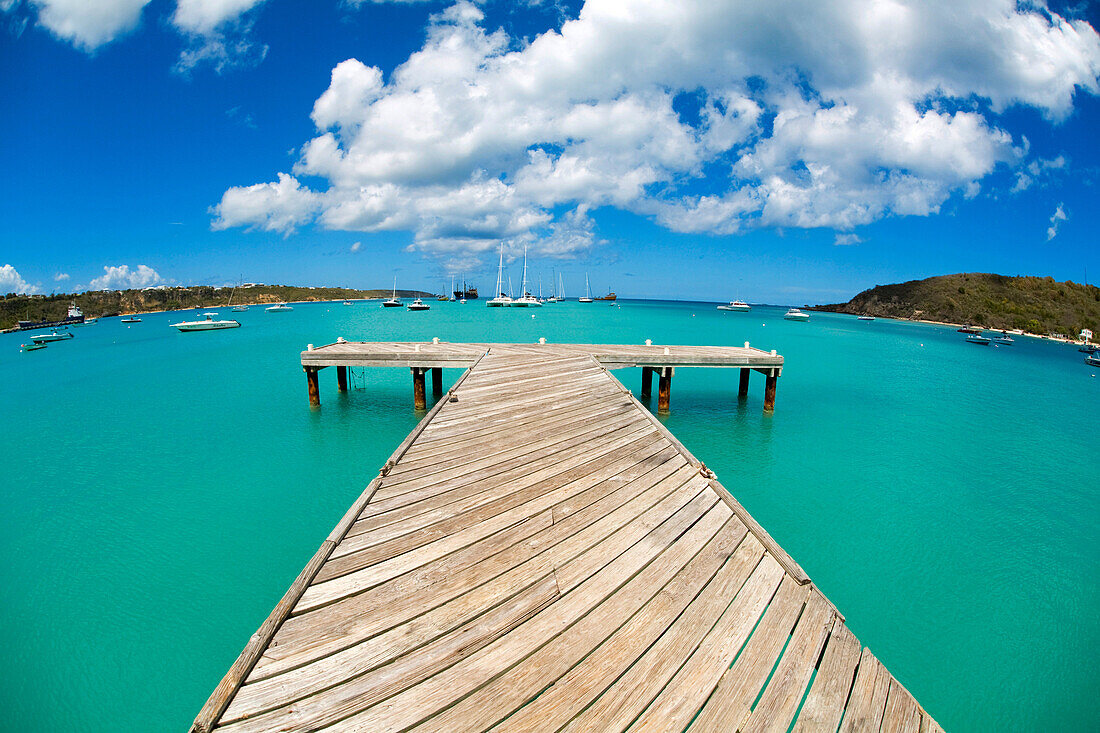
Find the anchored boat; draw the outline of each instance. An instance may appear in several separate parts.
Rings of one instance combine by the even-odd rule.
[[[72,301],[68,309],[66,318],[59,320],[33,321],[25,320],[17,322],[17,330],[27,330],[41,328],[48,328],[72,325],[79,325],[85,323],[85,318],[80,308]]]
[[[61,332],[53,331],[52,333],[44,334],[37,334],[30,337],[35,344],[43,344],[70,339],[71,339],[75,336],[70,332]]]
[[[382,306],[388,308],[399,307],[403,306],[401,300],[396,297],[396,275],[394,278],[393,292],[391,298],[385,301],[383,301]]]
[[[205,319],[201,320],[180,322],[169,325],[183,332],[217,330],[241,327],[237,320],[213,320],[213,316],[218,315],[215,313],[203,313]]]
[[[419,297],[407,306],[408,311],[423,311],[430,310],[430,305],[426,304]]]
[[[265,308],[265,311],[270,312],[279,312],[292,311],[294,307],[288,306],[286,302],[282,302],[275,305]]]
[[[992,340],[978,334],[969,334],[966,339],[966,342],[971,344],[987,346],[991,344]]]
[[[810,315],[796,308],[790,308],[784,316],[784,319],[794,321],[807,321],[810,319]]]
[[[735,300],[723,305],[718,305],[716,309],[726,311],[747,312],[751,310],[751,306],[747,303],[739,300]]]

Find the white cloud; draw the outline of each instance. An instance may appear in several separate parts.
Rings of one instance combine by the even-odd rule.
[[[150,0],[30,0],[30,5],[38,10],[38,23],[46,28],[58,38],[68,41],[81,50],[91,51],[131,31],[138,25],[143,10]],[[10,9],[14,4],[3,9]]]
[[[1064,209],[1064,203],[1059,203],[1049,220],[1050,224],[1047,231],[1047,241],[1052,240],[1058,233],[1059,228],[1062,222],[1066,222],[1069,218]]]
[[[1066,169],[1067,161],[1063,155],[1059,155],[1052,159],[1035,158],[1025,167],[1016,171],[1016,179],[1011,189],[1011,193],[1017,193],[1025,190],[1038,181],[1042,181],[1048,178],[1054,173]]]
[[[216,208],[215,228],[246,226],[286,232],[312,221],[333,230],[414,232],[413,249],[434,253],[447,263],[475,259],[504,242],[560,255],[582,251],[598,241],[589,212],[607,205],[646,216],[675,231],[731,234],[757,227],[829,227],[845,231],[886,217],[936,214],[952,195],[971,199],[998,165],[1017,165],[1026,157],[1027,139],[1016,139],[1000,114],[1012,106],[1033,107],[1052,122],[1066,118],[1077,93],[1100,94],[1100,36],[1088,25],[1015,0],[846,0],[763,3],[704,0],[638,0],[627,9],[614,0],[589,0],[575,19],[528,42],[482,28],[483,11],[464,0],[433,17],[424,46],[388,75],[353,58],[339,64],[311,113],[318,133],[304,145],[292,174],[280,173],[278,182],[231,188]],[[315,192],[298,183],[307,175],[328,183]]]
[[[70,279],[70,274],[63,272],[59,272],[54,275],[55,282],[66,281]]]
[[[28,283],[22,278],[17,270],[11,264],[6,264],[0,267],[0,294],[14,293],[23,294],[34,293],[38,291],[38,288]]]
[[[219,230],[235,226],[249,226],[265,230],[291,234],[300,223],[313,219],[319,207],[321,196],[302,187],[295,177],[280,173],[276,182],[257,184],[246,187],[235,187],[225,192],[220,203],[211,210],[217,216],[211,228]]]
[[[163,278],[152,268],[142,264],[131,270],[129,266],[124,264],[119,266],[104,266],[104,274],[97,278],[92,279],[89,284],[89,288],[94,290],[107,289],[122,289],[147,287],[162,282]]]
[[[834,240],[834,246],[842,246],[857,245],[863,242],[861,237],[853,233],[837,233]]]
[[[359,252],[362,247],[362,241],[357,241],[352,243],[350,247],[350,252],[355,253]]]

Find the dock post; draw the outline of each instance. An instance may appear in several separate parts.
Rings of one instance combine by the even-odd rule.
[[[443,394],[442,381],[442,367],[431,368],[432,380],[432,388],[433,398],[437,399]]]
[[[665,414],[669,414],[671,380],[674,370],[670,367],[661,368],[659,380],[658,413]]]
[[[643,399],[651,399],[653,368],[651,367],[642,367],[642,373],[641,390],[640,394]]]
[[[338,389],[339,392],[347,392],[348,389],[347,384],[347,366],[336,366]]]
[[[746,368],[741,368],[740,371],[738,397],[743,398],[748,395],[749,385],[750,369]]]
[[[764,400],[764,412],[773,412],[774,408],[777,382],[778,374],[778,370],[773,369],[768,372],[766,378],[766,382]]]
[[[415,409],[420,410],[426,409],[425,385],[424,369],[419,367],[412,367],[411,370],[413,379],[414,395],[414,405]]]
[[[307,377],[309,400],[311,407],[320,407],[318,379],[318,368],[314,366],[303,367]]]

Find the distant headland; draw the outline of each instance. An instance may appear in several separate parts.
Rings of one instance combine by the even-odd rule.
[[[9,294],[0,298],[0,330],[15,328],[19,320],[44,321],[59,320],[65,316],[69,304],[75,302],[88,317],[104,317],[195,308],[226,307],[232,296],[232,304],[265,304],[284,302],[322,301],[389,297],[393,291],[389,288],[365,290],[342,288],[247,284],[240,287],[188,286],[163,286],[141,289],[94,291],[72,294],[28,295]],[[430,293],[411,290],[397,290],[398,297],[432,297]]]
[[[1037,334],[1053,334],[1073,339],[1085,328],[1100,333],[1100,287],[1069,282],[1058,282],[1049,277],[1009,276],[986,273],[959,273],[875,287],[861,292],[847,303],[816,306],[816,310],[871,316],[977,325],[995,329],[1018,329]]]

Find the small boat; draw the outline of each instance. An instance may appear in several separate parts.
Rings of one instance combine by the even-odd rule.
[[[992,342],[992,340],[978,334],[969,334],[966,339],[966,342],[977,345],[989,346]]]
[[[1093,354],[1100,350],[1100,346],[1092,344],[1083,344],[1077,351],[1088,354]]]
[[[513,299],[504,294],[502,289],[503,285],[503,244],[500,245],[500,258],[498,268],[498,276],[496,284],[496,293],[498,294],[486,303],[487,307],[508,307],[511,303]]]
[[[525,245],[523,276],[521,287],[521,291],[522,295],[509,303],[509,307],[542,307],[542,302],[531,294],[526,291],[527,257],[527,249]]]
[[[981,328],[968,325],[956,330],[958,333],[962,333],[976,335],[980,335],[982,330]]]
[[[1100,354],[1090,354],[1085,357],[1084,361],[1086,364],[1091,366],[1100,367]]]
[[[807,321],[810,319],[810,315],[796,308],[790,308],[784,316],[784,319],[795,321]]]
[[[425,311],[430,309],[430,305],[426,304],[419,297],[407,306],[407,310],[414,311]]]
[[[21,344],[21,349],[27,352],[46,348],[48,344],[43,342],[43,343],[32,342],[28,344]]]
[[[42,344],[70,339],[71,339],[75,336],[70,332],[60,332],[54,331],[47,334],[37,334],[30,337],[35,344]]]
[[[292,311],[294,307],[288,306],[286,302],[281,302],[269,307],[265,308],[265,311],[270,312],[279,312]]]
[[[142,319],[135,317],[129,317],[120,319],[120,323],[139,323]]]
[[[1001,345],[1011,345],[1015,343],[1014,339],[1009,336],[1004,330],[991,336],[990,339],[993,343]]]
[[[394,279],[393,293],[390,299],[383,301],[382,306],[387,308],[398,307],[402,306],[401,300],[396,297],[396,275]]]
[[[858,317],[858,320],[863,321],[873,321],[877,319],[873,316],[863,315]]]
[[[169,325],[176,328],[182,332],[202,331],[228,329],[240,327],[240,323],[235,320],[213,320],[213,316],[218,315],[215,313],[204,313],[204,320],[188,321],[171,324]]]
[[[249,310],[249,305],[237,305],[231,307],[231,311],[236,312],[244,312]]]
[[[353,304],[352,302],[345,300],[342,304],[345,306],[352,306]]]
[[[617,297],[614,292],[609,290],[608,294],[605,296],[598,297],[593,300],[606,301],[615,301]]]
[[[751,310],[751,306],[745,302],[738,300],[734,300],[725,305],[718,305],[716,309],[726,311],[747,312]]]
[[[581,298],[578,298],[578,302],[585,303],[589,303],[594,302],[590,295],[590,291],[589,278],[586,272],[586,289],[585,296]]]
[[[1015,335],[1013,336],[1020,335],[1020,336],[1024,335],[1024,331],[1021,329],[1013,329],[1006,332],[1010,335]]]

